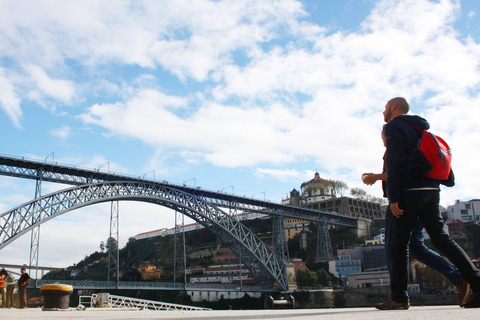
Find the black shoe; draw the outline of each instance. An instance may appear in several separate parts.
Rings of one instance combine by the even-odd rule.
[[[473,292],[473,293],[464,305],[465,308],[479,308],[480,306],[480,293],[478,292]]]
[[[403,303],[398,303],[392,300],[390,296],[384,303],[378,304],[374,307],[380,310],[405,310],[409,309],[410,305],[410,303],[409,302]]]

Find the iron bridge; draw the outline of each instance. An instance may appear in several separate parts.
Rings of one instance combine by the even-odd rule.
[[[278,290],[287,291],[288,287],[286,268],[285,264],[288,258],[283,229],[279,227],[273,235],[274,243],[272,247],[268,246],[236,218],[237,211],[257,212],[271,216],[282,225],[285,217],[311,221],[318,223],[351,227],[357,227],[357,219],[328,212],[274,203],[246,197],[182,185],[101,171],[85,169],[77,167],[4,156],[0,156],[0,175],[44,181],[66,184],[72,186],[62,190],[36,198],[4,213],[0,214],[0,250],[16,239],[51,219],[76,209],[99,203],[127,200],[148,202],[169,208],[189,217],[213,232],[242,260],[261,287],[272,287],[275,282]],[[186,284],[174,284],[182,287]]]

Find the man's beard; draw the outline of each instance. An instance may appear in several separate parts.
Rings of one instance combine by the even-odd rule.
[[[391,119],[392,115],[391,108],[389,107],[386,113],[385,115],[384,113],[384,120],[387,124]]]

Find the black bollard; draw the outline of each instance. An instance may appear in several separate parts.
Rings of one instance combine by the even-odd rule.
[[[41,286],[40,290],[44,298],[44,305],[43,310],[49,310],[69,309],[69,298],[73,291],[73,287],[69,285],[59,284],[49,284]]]

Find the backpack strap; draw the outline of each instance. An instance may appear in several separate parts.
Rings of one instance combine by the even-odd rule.
[[[416,129],[422,132],[426,131],[419,128],[411,123],[407,121],[407,123],[408,123]]]
[[[421,134],[418,138],[417,143],[417,148],[421,147],[420,146],[420,145],[423,135],[426,131],[427,130],[423,130],[419,128],[410,122],[403,120],[406,122],[416,129],[420,132],[421,132]]]

